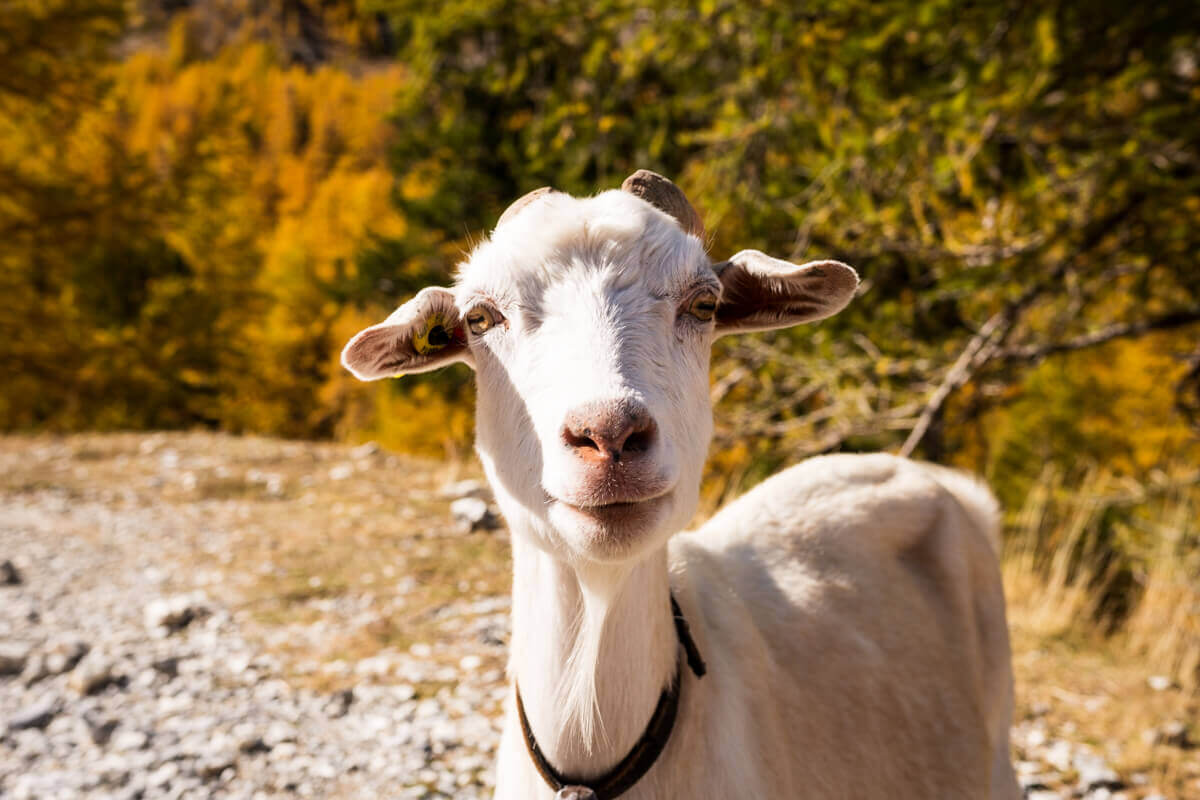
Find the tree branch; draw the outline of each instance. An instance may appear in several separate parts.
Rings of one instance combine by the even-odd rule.
[[[913,453],[953,392],[970,381],[974,374],[998,354],[1004,339],[1009,334],[1024,311],[1043,293],[1058,286],[1071,267],[1096,246],[1123,220],[1129,216],[1145,199],[1143,194],[1135,194],[1122,206],[1101,219],[1093,221],[1083,233],[1082,241],[1071,258],[1060,261],[1042,280],[1032,283],[1020,295],[991,317],[969,341],[927,402],[916,423],[900,449],[900,455],[907,457]]]
[[[1059,342],[1046,345],[1034,345],[1006,348],[997,354],[997,358],[1007,361],[1038,361],[1051,355],[1094,347],[1121,338],[1134,337],[1154,331],[1173,329],[1200,322],[1200,308],[1175,310],[1159,317],[1134,322],[1113,324],[1092,332]]]
[[[1006,309],[993,315],[968,343],[925,405],[900,450],[900,456],[909,457],[919,444],[949,396],[968,381],[977,369],[991,359],[999,348],[1000,341],[1011,325],[1012,315]]]

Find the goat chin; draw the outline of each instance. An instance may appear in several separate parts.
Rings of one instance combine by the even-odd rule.
[[[661,544],[671,531],[663,525],[672,517],[674,498],[670,493],[641,502],[611,504],[602,506],[580,507],[556,500],[548,509],[548,519],[581,556],[589,561],[619,563],[627,561],[654,544]]]

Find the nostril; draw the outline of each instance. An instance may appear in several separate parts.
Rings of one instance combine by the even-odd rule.
[[[649,449],[653,443],[654,429],[652,425],[633,431],[625,440],[622,450],[625,452],[643,452]]]
[[[570,447],[576,449],[585,449],[600,450],[599,444],[592,438],[591,428],[584,428],[578,432],[571,430],[569,425],[562,430],[562,437],[565,443]]]

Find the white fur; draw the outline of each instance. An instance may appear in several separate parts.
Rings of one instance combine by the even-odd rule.
[[[559,771],[595,776],[613,766],[636,742],[681,659],[668,599],[675,593],[710,669],[702,680],[683,668],[679,716],[665,752],[625,798],[1017,798],[1007,745],[1013,686],[1002,592],[992,541],[996,534],[996,506],[986,490],[957,473],[888,456],[834,456],[810,460],[763,483],[694,532],[680,533],[696,509],[701,470],[711,435],[708,383],[709,349],[719,325],[684,314],[695,292],[722,288],[701,243],[659,210],[626,192],[610,191],[585,200],[547,192],[510,216],[464,263],[452,292],[460,315],[486,302],[505,320],[445,359],[472,363],[478,374],[477,450],[513,533],[513,635],[510,668],[542,750]],[[658,500],[635,531],[618,532],[584,522],[569,510],[594,472],[562,439],[563,420],[582,404],[617,400],[641,403],[659,429],[643,463]],[[732,260],[741,298],[756,298],[754,280],[771,281],[763,301],[795,290],[795,298],[728,327],[758,327],[826,316],[843,306],[854,292],[854,272],[834,261],[797,267],[750,252]],[[511,706],[500,745],[496,797],[505,800],[552,798],[553,793],[535,772]]]

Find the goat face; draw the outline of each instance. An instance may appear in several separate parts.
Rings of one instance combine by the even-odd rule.
[[[464,266],[454,293],[467,325],[470,352],[478,374],[477,447],[493,482],[517,503],[504,503],[506,515],[525,514],[546,543],[590,558],[625,559],[686,524],[695,506],[700,472],[711,431],[707,373],[719,282],[698,238],[684,234],[673,219],[627,192],[613,191],[582,200],[555,193],[545,194],[506,220]]]
[[[359,333],[343,351],[343,363],[359,377],[368,380],[464,360],[477,370],[477,449],[503,509],[514,529],[528,532],[540,546],[568,560],[622,561],[637,557],[686,525],[696,506],[702,467],[711,434],[708,376],[710,345],[719,333],[779,327],[837,312],[851,298],[857,279],[852,269],[833,261],[797,266],[749,250],[715,266],[704,251],[698,217],[672,183],[648,173],[668,195],[627,188],[583,199],[541,189],[512,206],[494,232],[462,266],[454,289],[426,288],[383,323]]]

